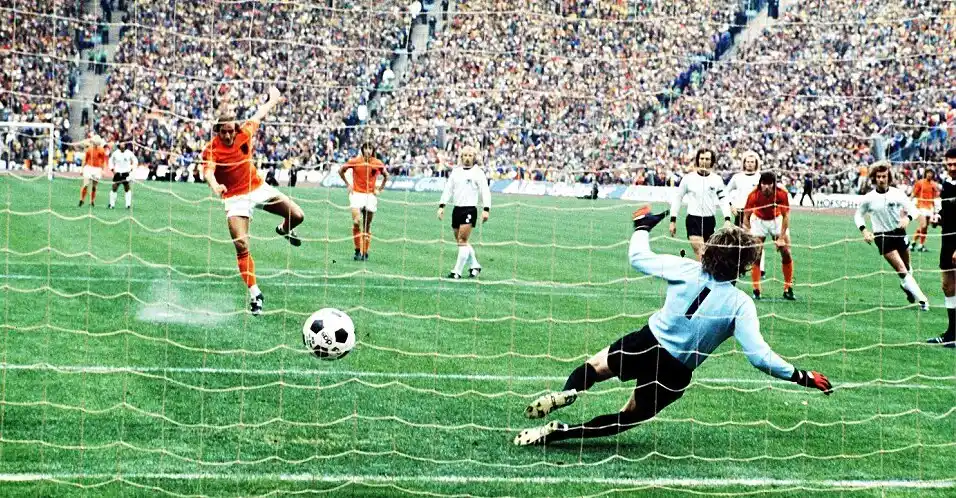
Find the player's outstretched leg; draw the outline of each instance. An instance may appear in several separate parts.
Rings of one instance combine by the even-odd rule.
[[[300,207],[293,201],[285,195],[281,195],[265,205],[264,210],[272,214],[278,215],[283,218],[283,222],[276,227],[276,233],[284,237],[289,241],[291,245],[298,247],[303,243],[295,232],[295,228],[304,221],[304,213]]]
[[[566,381],[562,391],[549,393],[541,396],[528,405],[525,411],[526,417],[532,419],[543,418],[556,409],[568,406],[576,401],[578,393],[590,389],[595,383],[607,380],[614,376],[607,364],[607,357],[609,349],[605,348],[573,371]]]
[[[909,254],[905,243],[900,243],[901,248],[887,252],[884,257],[891,266],[896,270],[898,275],[901,280],[900,285],[907,297],[909,303],[918,302],[922,311],[929,311],[928,299],[922,291],[912,274],[909,268]]]

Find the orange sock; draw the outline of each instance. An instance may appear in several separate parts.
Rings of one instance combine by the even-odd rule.
[[[753,289],[760,291],[761,289],[761,271],[758,265],[754,265],[751,270],[751,273]]]
[[[92,188],[90,193],[91,203],[95,202],[96,192],[96,187]]]
[[[84,201],[86,197],[87,191],[87,186],[86,188],[85,186],[81,188],[81,196],[80,201]]]
[[[793,261],[785,263],[782,264],[782,268],[784,279],[784,286],[785,290],[792,288],[793,282]]]
[[[361,252],[364,254],[367,254],[369,250],[371,238],[371,232],[367,232],[363,234],[363,248]]]
[[[361,231],[359,227],[353,224],[353,240],[354,246],[356,251],[361,251],[362,247],[362,235]]]
[[[925,245],[927,237],[927,233],[925,230],[921,230],[918,234],[917,240],[918,240],[921,245]]]
[[[237,254],[237,261],[241,277],[248,287],[252,287],[256,285],[255,266],[254,261],[251,255],[248,251]]]

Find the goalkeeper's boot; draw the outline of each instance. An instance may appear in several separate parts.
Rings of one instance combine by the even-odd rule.
[[[650,231],[666,217],[669,213],[666,209],[664,212],[656,214],[651,214],[651,207],[649,204],[645,204],[633,212],[632,218],[634,230],[645,230]]]
[[[559,421],[553,421],[545,425],[534,428],[522,430],[515,438],[513,442],[518,446],[540,445],[547,444],[548,440],[548,436],[557,431],[567,429],[567,424]]]
[[[276,227],[276,233],[281,236],[287,239],[291,245],[297,247],[301,246],[302,242],[293,228],[287,231],[283,231],[281,225]]]
[[[250,300],[250,311],[253,316],[260,316],[263,310],[264,298],[263,294],[260,293]]]
[[[901,282],[900,287],[902,289],[906,296],[908,302],[912,304],[916,302],[916,297],[914,294],[904,287],[904,286]]]
[[[543,418],[553,411],[572,404],[577,400],[577,391],[573,389],[564,391],[548,393],[538,398],[527,407],[525,411],[526,418],[533,419]]]

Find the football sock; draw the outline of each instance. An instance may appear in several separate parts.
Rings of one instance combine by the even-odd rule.
[[[793,282],[793,263],[792,259],[782,264],[782,270],[784,278],[784,288],[788,289],[792,288]]]
[[[241,277],[249,288],[255,287],[257,283],[255,275],[255,266],[254,261],[251,255],[247,250],[237,254],[237,262]]]
[[[364,254],[368,254],[370,245],[371,237],[371,232],[366,232],[362,234],[363,240],[363,247],[361,252]]]
[[[761,272],[765,271],[765,257],[766,251],[762,250],[760,259],[759,270]]]
[[[947,310],[948,322],[948,326],[944,335],[945,338],[952,339],[956,336],[956,296],[945,296],[945,305]]]
[[[752,267],[751,272],[752,281],[753,289],[760,291],[761,289],[761,272],[760,268],[755,266],[756,267]]]
[[[116,191],[111,191],[109,195],[109,206],[111,207],[115,205],[115,200],[116,202],[117,195]]]
[[[88,189],[85,186],[81,188],[81,192],[80,201],[82,202],[86,197]]]
[[[573,389],[577,391],[586,391],[598,381],[598,375],[593,366],[588,363],[585,363],[575,369],[568,378],[563,389],[565,391]]]
[[[462,272],[464,266],[469,258],[469,254],[468,246],[458,246],[458,254],[456,263],[453,272],[460,275]]]
[[[911,273],[907,272],[905,276],[901,279],[903,288],[913,294],[917,299],[919,301],[925,302],[927,300]]]
[[[96,187],[93,187],[90,192],[90,197],[91,203],[95,203],[95,199],[97,190]]]
[[[475,251],[473,247],[469,244],[467,246],[469,253],[468,264],[470,269],[481,268],[481,266],[477,259]]]
[[[131,207],[132,197],[132,192],[130,191],[126,191],[125,194],[125,201],[126,207]]]
[[[252,285],[254,286],[249,287],[250,297],[251,299],[255,299],[261,292],[257,285]]]
[[[651,418],[656,414],[651,410],[638,410],[634,412],[622,412],[597,416],[589,421],[582,424],[565,426],[547,437],[547,443],[570,439],[589,438],[611,436],[626,431]]]
[[[361,243],[362,237],[361,231],[358,225],[353,225],[353,241],[355,250],[361,252],[362,242]]]

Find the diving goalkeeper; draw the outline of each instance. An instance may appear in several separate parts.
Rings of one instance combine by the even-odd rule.
[[[629,256],[631,265],[643,273],[665,279],[669,283],[663,308],[651,316],[646,326],[621,338],[592,357],[572,372],[562,391],[541,396],[526,408],[527,418],[540,418],[559,408],[573,404],[578,393],[615,376],[622,381],[636,380],[636,387],[626,405],[617,413],[602,415],[582,424],[571,425],[558,421],[523,431],[513,440],[519,446],[553,443],[564,440],[616,435],[652,418],[667,406],[680,398],[690,384],[692,373],[720,344],[733,335],[739,343],[751,364],[767,374],[831,394],[832,386],[824,374],[798,370],[773,352],[760,333],[756,307],[750,296],[735,287],[734,281],[760,259],[760,240],[735,227],[721,229],[708,240],[700,262],[669,255],[657,255],[649,249],[649,233],[668,213],[650,214],[650,206],[644,206],[634,213],[634,232],[630,241]]]

